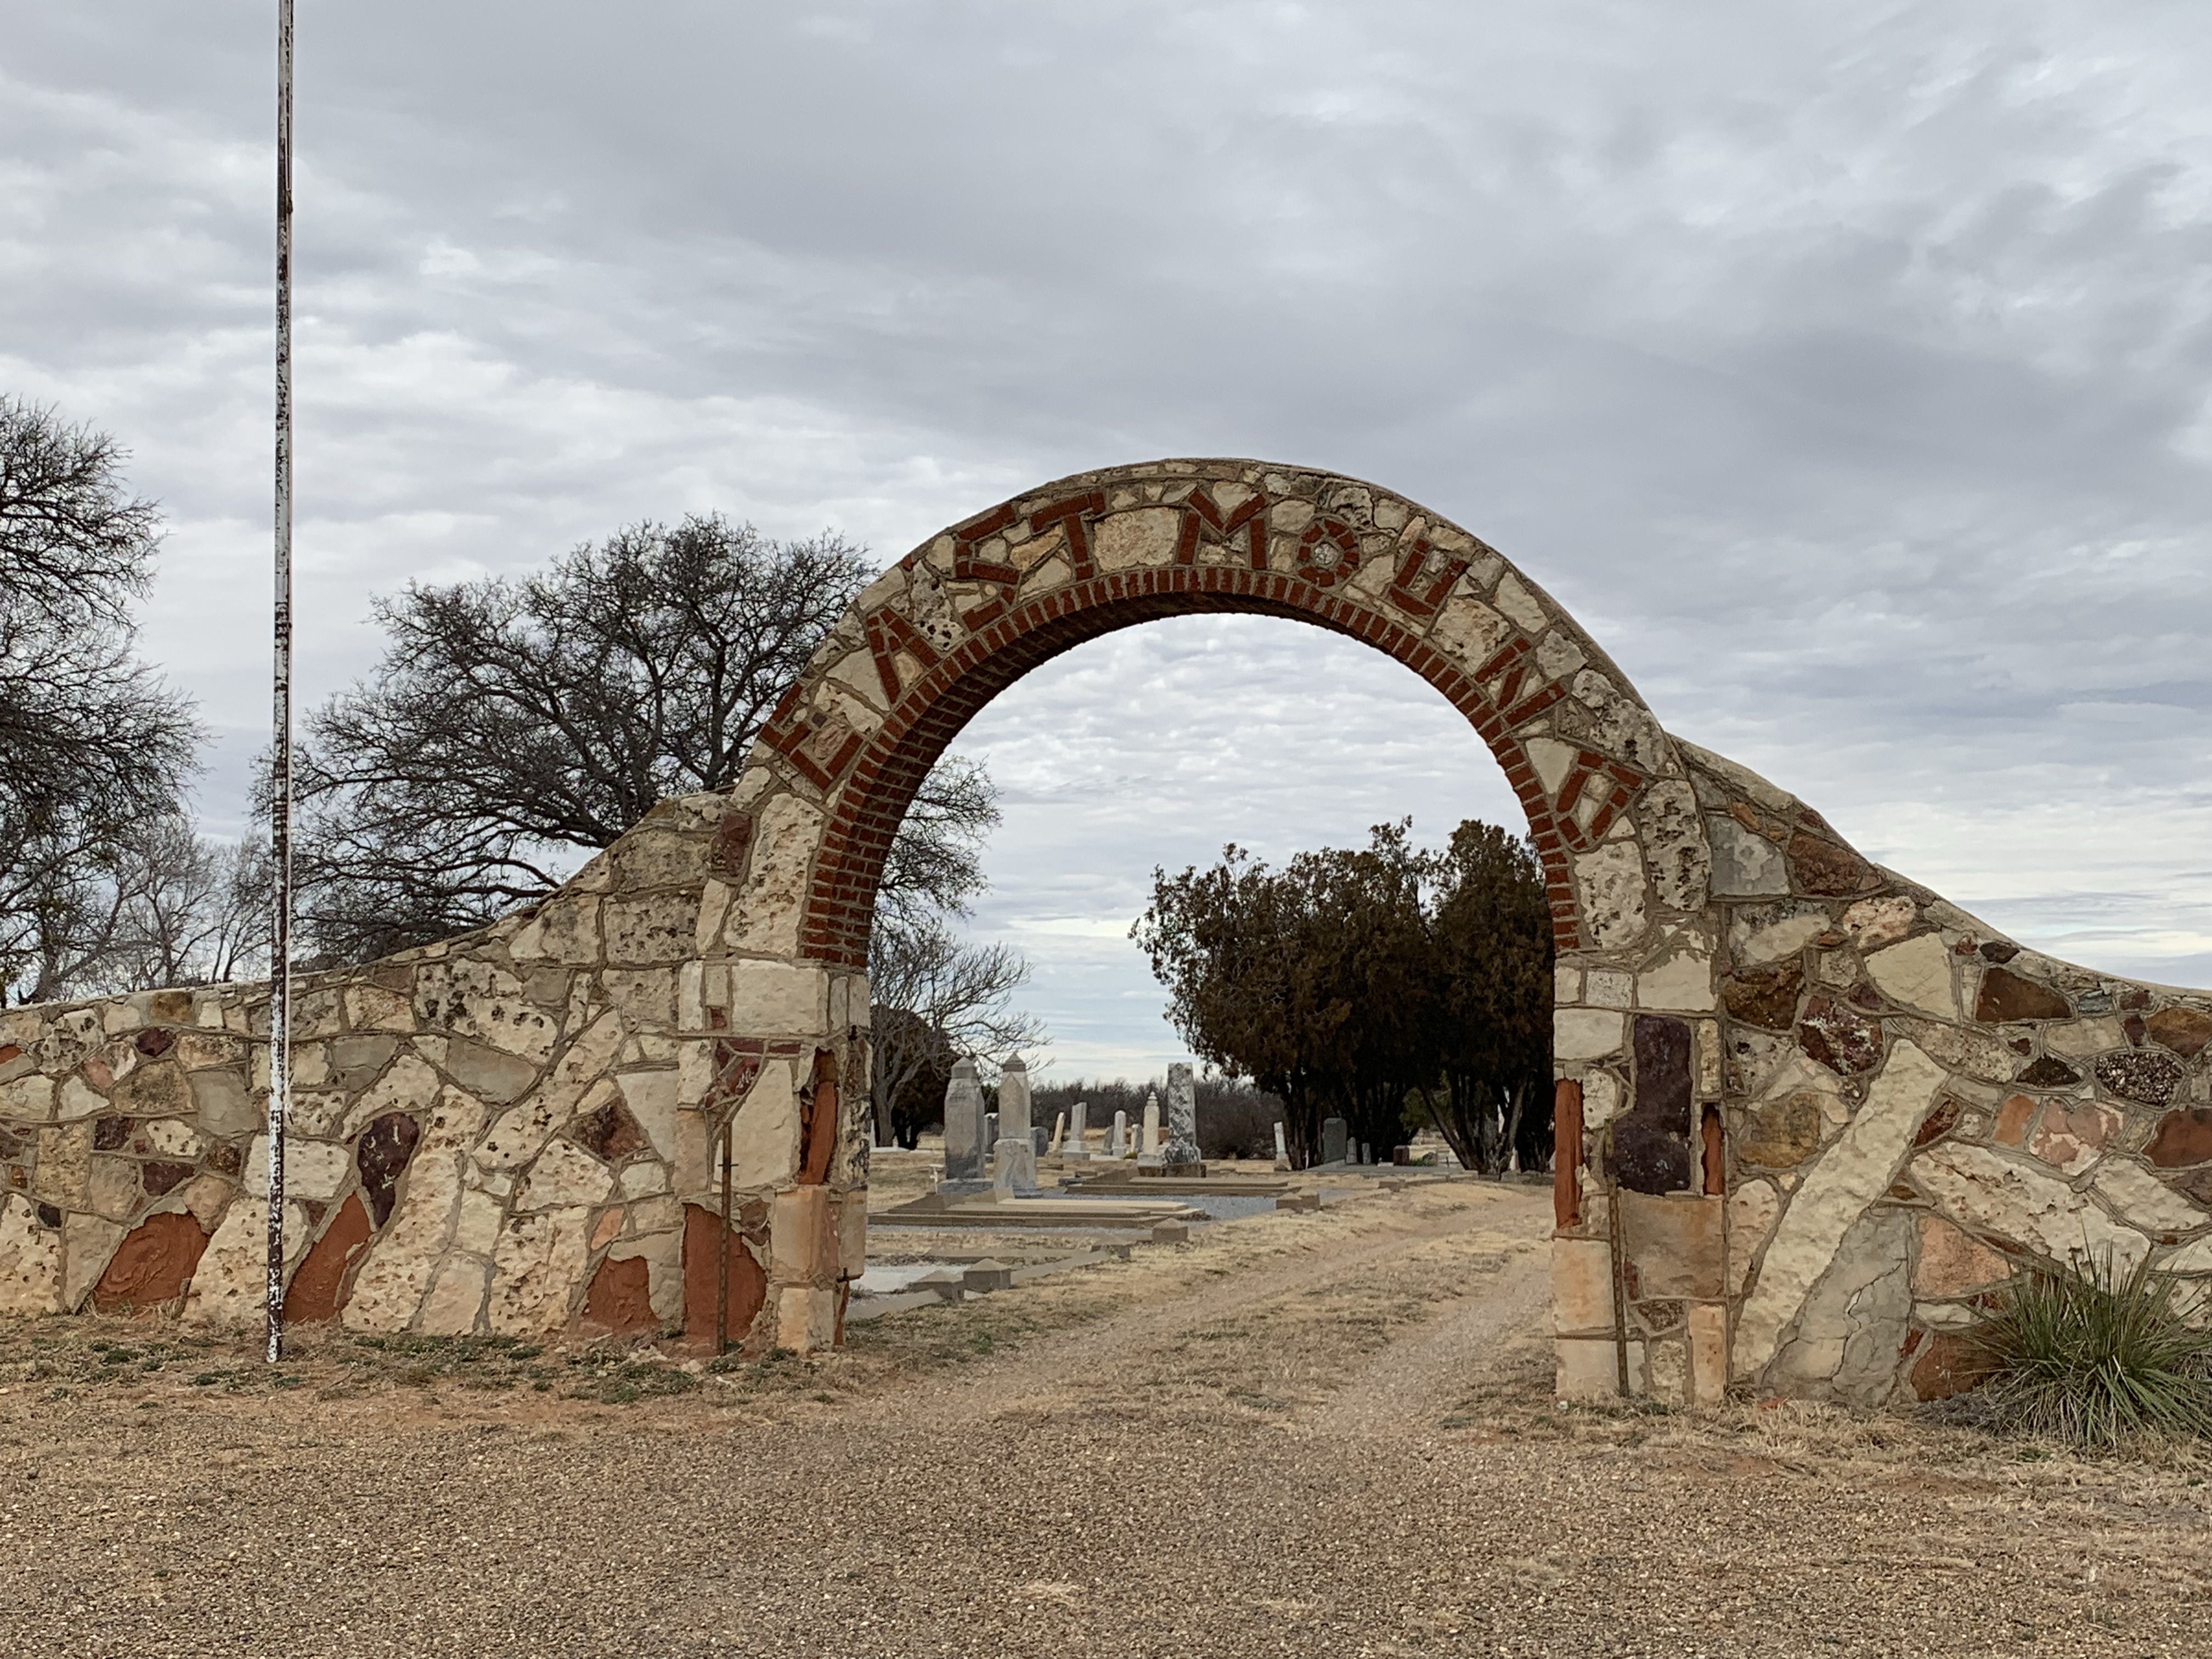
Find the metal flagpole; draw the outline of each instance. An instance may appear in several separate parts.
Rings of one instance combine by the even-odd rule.
[[[292,756],[291,727],[292,621],[291,184],[295,0],[278,0],[274,507],[275,534],[271,851],[274,885],[269,1056],[267,1203],[266,1359],[273,1364],[280,1358],[283,1305],[285,1126],[289,1097]]]

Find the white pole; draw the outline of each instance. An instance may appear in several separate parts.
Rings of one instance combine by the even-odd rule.
[[[295,0],[278,0],[274,517],[275,544],[271,851],[274,882],[269,1062],[267,1201],[266,1359],[273,1364],[281,1356],[283,1303],[285,1129],[289,1096],[292,764],[291,702],[292,644],[291,173]]]

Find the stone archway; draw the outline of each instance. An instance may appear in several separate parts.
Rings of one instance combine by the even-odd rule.
[[[880,866],[913,793],[953,735],[997,694],[1040,663],[1099,635],[1169,615],[1237,611],[1296,618],[1367,642],[1435,685],[1488,744],[1522,802],[1545,872],[1559,955],[1562,1075],[1623,1050],[1626,1008],[1675,1016],[1680,1092],[1695,1084],[1692,1020],[1711,1018],[1716,937],[1710,902],[1711,854],[1688,766],[1624,675],[1553,599],[1480,539],[1419,504],[1353,478],[1238,460],[1170,461],[1075,476],[1003,503],[929,539],[868,588],[775,709],[734,796],[723,835],[744,848],[742,882],[707,902],[720,918],[719,969],[732,975],[728,1018],[758,1041],[827,1041],[859,1052],[868,933]],[[827,1262],[779,1257],[775,1272],[787,1343],[823,1340],[835,1328]],[[782,1006],[845,1009],[814,1032],[759,1023],[738,981],[789,985]],[[1688,1165],[1689,1130],[1657,1124],[1635,1155],[1665,1179]],[[857,1122],[835,1188],[861,1179]]]
[[[2010,1263],[2090,1250],[2212,1278],[2212,994],[2133,982],[2043,957],[1858,853],[1785,790],[1664,732],[1619,670],[1540,587],[1474,537],[1400,496],[1337,475],[1239,461],[1167,461],[1075,476],[1024,495],[933,537],[867,588],[779,703],[733,790],[665,801],[553,895],[479,933],[301,981],[286,1258],[302,1308],[357,1330],[550,1335],[582,1328],[710,1337],[719,1317],[753,1348],[834,1345],[866,1247],[867,929],[880,862],[916,783],[965,720],[1030,668],[1090,637],[1171,613],[1237,611],[1297,618],[1370,643],[1436,685],[1487,742],[1523,804],[1545,869],[1558,951],[1553,1060],[1559,1093],[1553,1297],[1560,1392],[1714,1401],[1731,1387],[1867,1404],[1951,1391],[1970,1376],[1960,1329]],[[265,1206],[252,1188],[265,1109],[267,987],[232,984],[0,1012],[0,1312],[65,1311],[181,1291],[188,1322],[253,1324],[262,1316]]]

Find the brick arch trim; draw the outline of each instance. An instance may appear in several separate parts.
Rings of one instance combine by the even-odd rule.
[[[1305,622],[1372,645],[1419,674],[1466,717],[1495,756],[1520,799],[1544,868],[1556,942],[1565,951],[1632,944],[1616,918],[1595,921],[1575,860],[1624,839],[1638,843],[1637,874],[1672,854],[1679,909],[1702,907],[1706,855],[1679,758],[1625,678],[1552,599],[1481,541],[1425,508],[1355,479],[1244,462],[1164,462],[1074,476],[1002,503],[929,539],[869,588],[780,702],[764,727],[753,762],[820,809],[795,954],[836,968],[864,968],[877,883],[898,825],[927,771],[968,720],[1030,670],[1088,640],[1162,617],[1214,613],[1267,614]],[[1652,848],[1642,825],[1656,785],[1673,794],[1675,848]],[[1653,907],[1638,897],[1638,935]]]

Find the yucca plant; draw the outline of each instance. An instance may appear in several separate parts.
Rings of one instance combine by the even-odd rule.
[[[1989,1367],[1988,1397],[2004,1422],[2018,1429],[2051,1435],[2080,1448],[2109,1448],[2135,1436],[2212,1437],[2212,1329],[2191,1317],[2189,1282],[2154,1269],[2148,1258],[2123,1271],[2107,1251],[2100,1260],[2077,1256],[2064,1267],[2036,1267],[2014,1279],[2001,1294],[1997,1308],[1970,1334]]]

